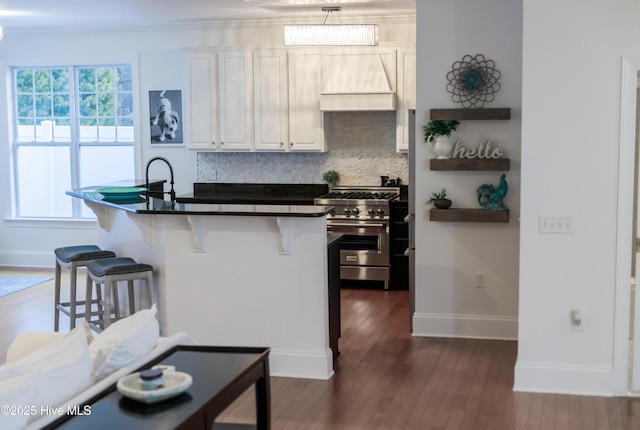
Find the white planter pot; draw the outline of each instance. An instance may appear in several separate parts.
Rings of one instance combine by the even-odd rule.
[[[444,135],[430,135],[427,139],[427,141],[433,151],[437,156],[438,159],[449,159],[453,150],[453,146],[448,136]]]

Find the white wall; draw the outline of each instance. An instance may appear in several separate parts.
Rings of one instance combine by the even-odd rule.
[[[182,48],[209,46],[252,45],[282,45],[282,22],[251,22],[166,28],[133,30],[119,29],[109,33],[6,33],[0,47],[0,74],[6,74],[9,66],[24,62],[32,64],[93,64],[137,57],[139,64],[141,114],[140,113],[141,136],[137,163],[138,176],[143,178],[146,161],[155,156],[164,156],[172,162],[176,177],[176,192],[180,194],[192,192],[192,183],[197,180],[196,153],[180,147],[152,148],[149,142],[149,127],[148,90],[177,89],[185,90],[185,68]],[[8,117],[9,97],[9,79],[7,74],[7,85],[0,85],[0,108],[0,185],[4,191],[0,197],[0,265],[37,266],[53,266],[52,252],[54,248],[71,244],[96,243],[95,224],[59,222],[54,225],[44,222],[16,222],[9,220],[11,204],[11,167]],[[415,21],[413,17],[363,18],[380,25],[380,38],[383,43],[415,41]],[[159,163],[152,167],[150,177],[168,177],[166,167]],[[397,155],[400,166],[407,161],[402,155]],[[264,157],[267,164],[273,157]]]
[[[417,0],[417,91],[416,196],[416,311],[413,321],[415,335],[515,339],[517,335],[518,293],[518,265],[520,200],[521,68],[521,33],[522,9],[519,0],[488,0],[480,1],[456,0],[446,1]],[[429,161],[434,155],[423,141],[422,127],[429,121],[429,109],[462,107],[454,103],[446,90],[447,76],[453,63],[468,54],[481,54],[494,61],[501,74],[501,88],[496,94],[495,101],[484,107],[511,107],[511,119],[496,121],[463,121],[452,136],[454,140],[462,139],[464,147],[477,147],[482,139],[492,139],[511,161],[511,168],[508,172],[429,171]],[[510,210],[510,220],[507,224],[430,222],[426,202],[432,192],[445,188],[455,207],[479,208],[476,193],[478,186],[489,183],[497,186],[501,173],[505,173],[510,188],[504,202]],[[475,288],[476,272],[486,273],[486,288]]]
[[[494,59],[505,77],[518,75],[519,45],[522,33],[522,132],[519,277],[517,273],[517,240],[510,238],[517,219],[517,203],[507,198],[513,218],[507,230],[502,226],[447,226],[427,221],[426,209],[418,225],[417,312],[461,315],[454,325],[440,327],[440,332],[473,330],[464,324],[495,303],[498,317],[512,315],[515,296],[506,288],[488,298],[493,283],[487,275],[487,291],[473,291],[471,274],[483,267],[501,266],[510,286],[519,283],[518,312],[518,355],[514,390],[609,395],[626,395],[628,312],[627,276],[623,273],[616,279],[616,270],[630,259],[631,239],[617,244],[618,219],[626,222],[632,213],[618,213],[621,83],[621,57],[639,57],[640,29],[637,24],[640,5],[626,1],[600,2],[524,0],[522,31],[518,27],[520,1],[486,0],[479,2],[417,0],[417,29],[418,77],[418,117],[426,121],[429,108],[447,103],[442,78],[452,62],[464,54],[481,52]],[[417,197],[422,200],[434,189],[446,184],[456,198],[468,181],[476,181],[475,175],[455,175],[455,179],[427,171],[428,150],[419,147]],[[572,216],[573,232],[569,235],[539,234],[539,215]],[[496,103],[517,108],[509,126],[518,118],[518,97],[501,93],[507,89],[506,81]],[[570,311],[579,307],[585,316],[583,331],[571,330]],[[517,162],[507,176],[512,178],[518,174]],[[441,35],[436,44],[428,41],[433,34]],[[513,162],[511,142],[505,146]],[[503,255],[508,246],[513,257]]]
[[[616,256],[616,231],[618,217],[629,218],[631,213],[618,214],[618,156],[620,147],[621,61],[622,56],[637,56],[640,52],[639,3],[620,0],[602,2],[524,0],[523,138],[521,255],[519,348],[515,385],[515,390],[613,394],[626,394],[625,348],[616,352],[614,345],[625,345],[626,324],[616,327],[616,319],[623,321],[628,309],[628,293],[616,298],[616,282],[629,283],[625,273],[616,281],[616,257],[621,262],[631,258],[626,251]],[[538,233],[538,216],[544,214],[566,215],[573,217],[573,235],[546,235]],[[574,306],[583,310],[585,328],[582,332],[571,331],[569,315]],[[622,248],[631,250],[630,236]],[[618,309],[614,306],[617,298],[623,304]]]

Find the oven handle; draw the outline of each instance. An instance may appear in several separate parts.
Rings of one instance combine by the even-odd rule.
[[[377,228],[384,228],[388,225],[383,223],[377,224],[373,224],[369,223],[367,224],[345,223],[335,223],[331,222],[333,223],[327,223],[327,226],[331,227],[335,226],[336,227],[350,227]]]

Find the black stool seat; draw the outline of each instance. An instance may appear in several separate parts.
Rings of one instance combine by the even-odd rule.
[[[80,245],[78,246],[69,246],[55,249],[55,254],[57,258],[63,262],[68,263],[72,261],[82,261],[106,258],[111,258],[117,256],[114,252],[106,250],[101,250],[98,246],[92,245]]]
[[[108,275],[114,275],[144,272],[153,270],[153,266],[147,264],[137,263],[134,259],[126,257],[121,257],[117,258],[108,258],[89,261],[86,265],[87,269],[95,276],[100,277]]]

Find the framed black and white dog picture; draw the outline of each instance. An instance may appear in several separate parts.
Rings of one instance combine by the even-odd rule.
[[[184,145],[182,118],[182,90],[150,90],[149,95],[150,129],[151,144],[167,146],[174,145]]]

